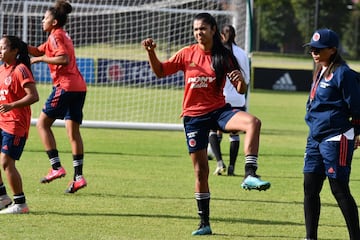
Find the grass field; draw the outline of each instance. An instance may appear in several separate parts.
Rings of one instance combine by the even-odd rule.
[[[2,231],[0,239],[92,239],[101,240],[124,239],[186,239],[205,238],[190,236],[198,223],[197,211],[193,191],[194,179],[191,162],[188,156],[183,132],[122,130],[82,128],[86,151],[84,171],[89,186],[73,195],[67,195],[63,193],[73,174],[70,147],[67,141],[65,128],[54,128],[62,161],[69,174],[64,178],[42,186],[38,180],[47,173],[49,165],[36,131],[32,126],[26,148],[21,159],[17,164],[23,178],[24,188],[31,213],[27,215],[8,215],[0,217]],[[306,93],[262,92],[251,93],[250,111],[263,120],[259,164],[259,173],[263,179],[271,181],[272,187],[267,191],[245,191],[240,188],[243,171],[243,155],[239,154],[235,177],[219,176],[210,175],[211,198],[211,222],[214,235],[205,237],[211,239],[294,240],[304,238],[302,175],[303,155],[307,129],[303,120],[305,109]],[[319,239],[326,240],[334,239],[338,240],[348,239],[345,223],[326,182],[322,194],[322,212],[320,220]],[[359,153],[356,151],[351,182],[352,193],[359,204],[360,201],[360,178],[357,174],[360,170]],[[222,146],[226,162],[228,162],[228,141],[225,135]],[[211,173],[215,168],[215,161],[209,161]]]

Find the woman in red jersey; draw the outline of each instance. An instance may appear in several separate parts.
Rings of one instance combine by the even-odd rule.
[[[87,87],[83,77],[77,67],[74,49],[72,41],[69,35],[64,31],[63,27],[66,23],[68,14],[72,11],[72,7],[66,0],[58,0],[55,5],[47,10],[42,21],[44,31],[49,33],[47,41],[38,47],[28,46],[29,52],[32,56],[31,63],[44,62],[48,64],[53,81],[53,90],[46,102],[37,122],[37,128],[42,141],[51,164],[51,168],[46,176],[41,179],[41,183],[47,183],[66,175],[65,169],[61,165],[55,139],[51,127],[56,119],[65,119],[65,125],[72,149],[74,173],[73,180],[69,185],[65,192],[68,193],[74,193],[88,184],[83,176],[83,160],[84,154],[82,138],[80,132],[80,127],[83,118],[83,114],[82,110],[84,105]]]
[[[22,42],[18,37],[12,36],[3,36],[0,41],[0,59],[3,63],[0,67],[0,138],[1,148],[0,163],[6,175],[9,184],[14,195],[14,204],[9,206],[12,202],[6,191],[0,174],[0,210],[0,214],[13,214],[28,213],[29,211],[23,190],[21,177],[15,165],[15,160],[19,160],[22,153],[29,133],[31,113],[30,105],[39,100],[38,94],[31,70],[31,66],[26,43]]]
[[[227,75],[239,93],[246,93],[247,87],[236,60],[232,53],[223,46],[216,21],[209,13],[200,13],[193,19],[193,33],[197,43],[182,49],[165,62],[160,62],[155,52],[156,44],[152,38],[144,39],[141,43],[147,51],[150,65],[157,77],[164,77],[175,73],[180,70],[184,72],[184,78],[185,84],[182,114],[189,153],[193,163],[195,178],[195,192],[200,220],[199,228],[191,233],[194,235],[205,235],[212,234],[209,221],[209,210],[210,194],[208,182],[209,170],[207,152],[209,129],[220,129],[227,132],[245,131],[244,150],[246,158],[246,171],[248,176],[242,183],[243,188],[250,189],[267,190],[271,183],[260,180],[256,174],[261,123],[259,119],[246,112],[238,110],[232,110],[231,106],[225,102],[223,91]]]

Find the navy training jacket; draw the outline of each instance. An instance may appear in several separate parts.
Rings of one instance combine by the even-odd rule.
[[[309,135],[314,139],[320,142],[325,139],[341,134],[354,127],[355,131],[355,135],[360,135],[360,77],[358,73],[350,68],[346,63],[342,63],[328,78],[322,77],[320,80],[313,100],[309,98],[306,105],[306,113],[305,120],[310,130]]]

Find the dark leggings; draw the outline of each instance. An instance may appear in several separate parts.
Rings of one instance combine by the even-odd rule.
[[[306,239],[317,239],[317,234],[320,211],[320,193],[326,176],[312,173],[304,173],[304,210],[306,230]],[[334,196],[341,210],[345,220],[349,232],[350,240],[360,240],[360,233],[358,211],[356,203],[350,192],[349,186],[348,182],[343,182],[337,179],[329,178],[329,181],[332,193]]]

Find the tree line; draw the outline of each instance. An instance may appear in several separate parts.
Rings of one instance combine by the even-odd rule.
[[[344,54],[351,58],[356,59],[360,59],[360,28],[359,24],[360,16],[360,0],[263,0],[254,0],[253,24],[254,24],[253,51],[268,51],[284,53],[305,53],[306,49],[302,48],[303,44],[309,42],[315,29],[324,28],[329,28],[337,32],[341,40],[341,49]]]

